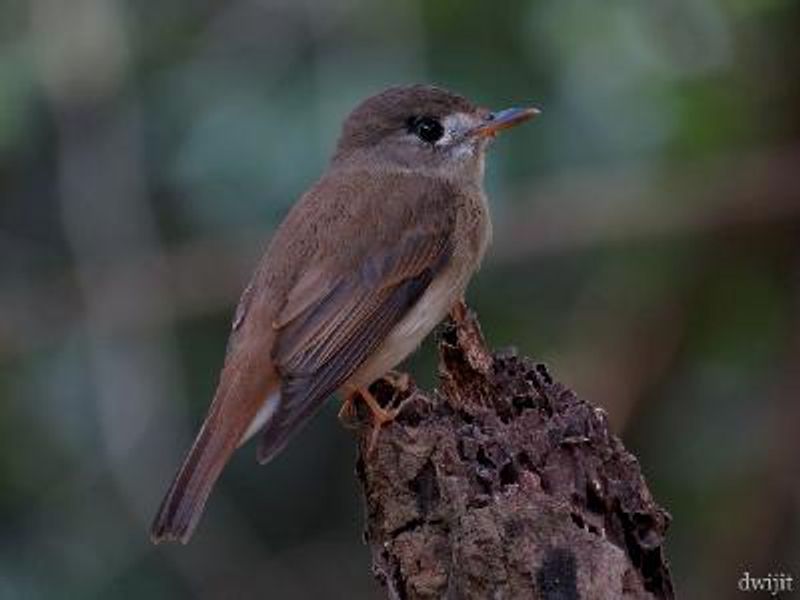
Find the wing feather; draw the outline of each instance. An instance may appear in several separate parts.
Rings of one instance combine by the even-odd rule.
[[[334,284],[323,287],[315,302],[306,302],[305,310],[298,313],[292,306],[286,309],[292,313],[292,319],[281,321],[284,325],[278,329],[273,359],[282,377],[281,407],[264,431],[258,453],[259,460],[264,463],[277,453],[306,420],[313,415],[327,397],[339,388],[386,338],[424,293],[433,279],[446,265],[451,255],[450,227],[437,228],[428,224],[403,235],[401,239],[383,252],[366,257],[357,268],[339,275]]]

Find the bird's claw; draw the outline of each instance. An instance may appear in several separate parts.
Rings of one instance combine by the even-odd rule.
[[[400,412],[400,408],[388,409],[381,406],[370,391],[364,388],[356,388],[348,395],[339,412],[339,417],[341,421],[347,425],[351,420],[355,413],[354,402],[356,396],[360,397],[370,410],[372,421],[372,430],[367,448],[367,456],[371,456],[375,449],[381,428],[394,420]]]

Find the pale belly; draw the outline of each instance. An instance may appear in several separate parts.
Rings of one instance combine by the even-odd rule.
[[[462,298],[472,270],[452,267],[434,281],[404,319],[398,323],[378,349],[359,369],[348,381],[346,385],[350,387],[366,387],[399,364],[420,345],[425,338],[444,318],[457,301]]]

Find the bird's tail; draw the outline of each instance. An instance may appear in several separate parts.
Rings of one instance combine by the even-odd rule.
[[[205,504],[218,477],[233,452],[244,439],[266,403],[277,401],[277,395],[269,393],[278,386],[264,380],[245,385],[238,381],[230,382],[226,381],[228,373],[223,371],[222,379],[207,417],[188,454],[163,500],[151,528],[151,539],[155,544],[164,541],[188,541],[202,514]]]

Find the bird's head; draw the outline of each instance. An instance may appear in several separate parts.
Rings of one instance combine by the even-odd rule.
[[[334,163],[359,163],[411,169],[452,177],[478,175],[482,174],[483,154],[488,142],[500,131],[526,121],[540,112],[534,108],[514,108],[496,112],[477,106],[464,97],[436,87],[423,85],[390,88],[365,100],[352,111],[345,121],[334,158]]]

